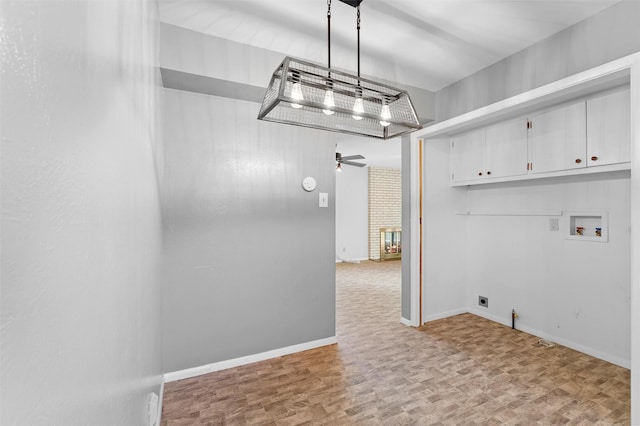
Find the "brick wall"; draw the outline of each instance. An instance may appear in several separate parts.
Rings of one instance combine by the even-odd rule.
[[[369,196],[369,258],[372,260],[380,260],[380,228],[391,227],[401,227],[402,200],[401,197],[401,170],[390,168],[377,168],[372,167],[368,168]]]

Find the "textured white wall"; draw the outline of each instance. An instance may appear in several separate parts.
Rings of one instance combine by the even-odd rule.
[[[344,166],[342,171],[336,174],[336,256],[338,260],[368,260],[368,173],[367,168],[361,168]]]
[[[518,327],[629,368],[630,358],[630,183],[628,171],[603,176],[581,176],[556,180],[543,180],[505,184],[472,186],[469,190],[469,209],[478,211],[507,212],[515,210],[527,212],[552,211],[608,211],[609,239],[608,243],[567,240],[567,222],[560,220],[560,231],[549,231],[549,216],[468,216],[468,223],[468,306],[509,325],[512,308],[519,312]],[[485,309],[478,307],[478,295],[489,297],[489,307]]]
[[[449,142],[445,139],[428,141],[425,146],[425,181],[424,216],[424,313],[426,321],[468,310],[509,325],[511,308],[520,314],[517,327],[627,367],[630,362],[630,183],[628,172],[462,187],[449,187]],[[539,211],[607,211],[609,215],[609,243],[566,240],[568,230],[564,221],[560,219],[560,231],[549,231],[549,216],[536,216]],[[455,213],[469,210],[491,212],[491,216],[463,216]],[[478,306],[478,295],[490,298],[488,309]],[[512,211],[531,212],[532,216],[508,215]]]
[[[467,208],[467,190],[463,188],[453,188],[449,186],[450,176],[449,139],[435,139],[424,142],[423,166],[424,172],[423,201],[423,278],[424,282],[423,293],[423,320],[428,321],[466,311],[467,307],[466,297],[469,278],[467,271],[468,260],[467,227],[466,218],[453,213]]]
[[[1,340],[2,345],[0,393],[2,425],[75,424],[143,425],[146,421],[146,399],[150,391],[158,392],[161,378],[160,295],[157,275],[161,234],[156,172],[157,38],[156,3],[144,1],[31,1],[1,3],[0,26],[2,70],[1,90],[2,176]]]
[[[640,256],[640,233],[632,230],[631,239],[631,304],[632,308],[631,317],[631,412],[631,423],[640,423],[640,374],[640,308],[640,264],[637,260]],[[631,117],[635,117],[631,124],[631,138],[632,142],[631,153],[631,164],[632,172],[630,180],[631,208],[631,228],[636,230],[640,229],[640,183],[640,173],[636,173],[640,168],[640,118],[640,70],[640,58],[636,58],[635,66],[631,69]]]

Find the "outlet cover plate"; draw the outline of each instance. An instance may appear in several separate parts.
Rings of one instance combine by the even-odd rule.
[[[483,296],[478,296],[478,302],[479,306],[486,307],[484,308],[488,307],[488,298]]]

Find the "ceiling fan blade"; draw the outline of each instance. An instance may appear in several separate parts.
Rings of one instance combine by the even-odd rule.
[[[350,156],[342,156],[341,159],[344,160],[352,160],[361,159],[365,159],[365,157],[361,155],[352,155]]]
[[[344,161],[344,160],[340,163],[347,165],[359,167],[363,167],[367,165],[363,163],[361,163],[350,161]]]

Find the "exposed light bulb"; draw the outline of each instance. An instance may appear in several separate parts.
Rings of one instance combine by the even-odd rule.
[[[389,120],[391,117],[389,106],[385,104],[385,105],[382,106],[381,111],[380,117],[383,119],[379,121],[381,125],[385,127],[390,125],[390,122],[385,120]]]
[[[291,95],[291,98],[295,100],[304,100],[304,99],[300,82],[297,82],[293,84]],[[302,108],[303,105],[296,103],[291,102],[292,107],[297,109]]]
[[[331,108],[335,107],[334,97],[333,95],[333,91],[329,89],[325,93],[324,104],[327,108]],[[331,115],[335,112],[330,109],[323,109],[323,113],[327,115]]]
[[[342,171],[342,167],[341,163],[338,162],[336,167],[336,171],[339,172],[341,172]]]
[[[352,118],[356,120],[360,120],[363,118],[360,114],[364,113],[363,100],[364,99],[357,97],[354,103],[353,109],[354,115],[352,115]]]

